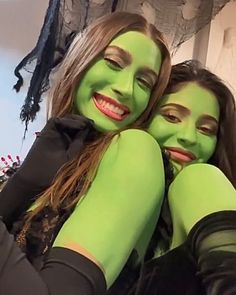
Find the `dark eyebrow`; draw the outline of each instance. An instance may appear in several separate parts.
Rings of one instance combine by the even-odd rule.
[[[217,126],[219,124],[218,120],[212,116],[205,114],[201,116],[201,120],[206,121],[213,121]]]
[[[141,72],[150,76],[150,77],[153,81],[153,85],[155,84],[158,79],[158,75],[155,71],[148,67],[144,67],[146,66],[142,67]]]
[[[181,111],[184,115],[188,115],[191,114],[191,111],[187,108],[179,104],[173,103],[170,103],[160,106],[160,109],[167,107],[173,107]],[[207,114],[203,114],[201,117],[201,120],[209,121],[213,121],[214,123],[218,125],[219,123],[216,118],[215,118],[212,116]]]
[[[132,63],[132,57],[130,53],[119,47],[114,45],[112,45],[108,46],[105,50],[105,53],[108,54],[116,54],[121,56],[125,63],[126,64],[128,65]]]
[[[179,104],[173,103],[170,103],[160,106],[160,109],[168,107],[174,107],[174,108],[179,110],[180,111],[185,115],[189,115],[191,112],[189,109]]]

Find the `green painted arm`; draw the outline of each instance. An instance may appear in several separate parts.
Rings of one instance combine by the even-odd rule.
[[[85,249],[94,256],[99,263],[103,266],[108,286],[110,286],[119,274],[131,252],[135,248],[136,244],[140,244],[140,236],[150,221],[150,216],[155,216],[156,220],[158,219],[164,191],[164,172],[162,158],[160,148],[154,139],[148,134],[143,131],[137,130],[126,130],[114,139],[102,159],[95,178],[91,187],[83,200],[77,206],[73,213],[63,226],[54,242],[54,246],[63,247],[70,242],[76,243]],[[145,239],[150,239],[149,233]],[[145,246],[149,241],[144,241]]]
[[[168,196],[172,219],[174,232],[172,246],[174,248],[182,243],[186,240],[188,234],[194,225],[201,219],[209,214],[224,210],[236,210],[236,190],[221,170],[214,166],[209,164],[192,164],[182,170],[176,177],[170,187]]]
[[[150,215],[148,222],[147,222],[143,231],[140,235],[139,239],[135,247],[136,250],[138,254],[138,261],[136,261],[136,264],[141,263],[141,262],[145,255],[149,244],[156,226],[157,222],[157,216],[158,218],[161,210],[161,207],[159,203],[158,203],[156,207],[156,210],[154,210],[152,215]]]

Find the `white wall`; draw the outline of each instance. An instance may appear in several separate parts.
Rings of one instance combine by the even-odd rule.
[[[225,7],[217,14],[208,27],[203,28],[200,32],[182,45],[181,47],[173,57],[173,65],[186,59],[196,58],[202,62],[208,68],[222,78],[227,85],[229,87],[236,97],[236,73],[235,75],[236,67],[236,23],[235,19],[236,15],[236,1],[231,1],[225,5]],[[199,53],[197,56],[193,54],[197,47],[199,47]],[[201,42],[200,46],[197,42]]]
[[[214,72],[227,82],[228,86],[230,86],[234,93],[236,94],[236,73],[235,75],[236,67],[236,9],[236,2],[234,1],[228,3],[220,12],[212,22],[211,26],[207,56],[207,61],[206,65]]]
[[[37,121],[30,125],[26,140],[22,142],[24,127],[19,118],[20,109],[23,103],[28,86],[24,86],[18,95],[12,89],[16,79],[13,73],[15,67],[19,62],[34,46],[38,37],[42,24],[46,9],[48,5],[48,0],[8,0],[4,1],[0,0],[0,127],[0,156],[6,156],[9,152],[13,157],[19,154],[22,159],[27,152],[32,143],[35,138],[35,132],[40,130],[44,123],[44,115],[39,114]],[[26,78],[27,81],[27,73],[23,73]]]
[[[172,63],[175,64],[176,64],[188,59],[192,59],[193,57],[194,44],[195,40],[195,36],[192,37],[192,38],[182,44],[181,46],[174,55],[172,59]]]

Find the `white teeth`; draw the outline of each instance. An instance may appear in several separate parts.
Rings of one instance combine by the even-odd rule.
[[[115,106],[110,104],[109,106],[110,110],[113,110],[111,111],[116,112],[116,107]]]
[[[120,113],[121,110],[117,107],[115,107],[114,111],[118,113]]]
[[[123,115],[124,113],[124,111],[117,107],[115,107],[114,112],[120,115]]]
[[[116,106],[100,98],[97,101],[99,104],[100,105],[104,108],[108,109],[113,112],[119,115],[123,115],[125,113],[124,110],[123,110]]]

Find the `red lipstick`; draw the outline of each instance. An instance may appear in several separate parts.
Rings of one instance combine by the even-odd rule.
[[[108,117],[117,121],[121,121],[123,120],[129,115],[130,111],[128,107],[119,103],[113,99],[104,95],[97,93],[95,93],[93,97],[93,100],[96,107],[104,114]]]
[[[191,152],[184,150],[180,148],[174,147],[165,147],[165,149],[169,152],[170,156],[170,158],[174,161],[182,163],[188,163],[193,161],[196,160],[196,156]]]

